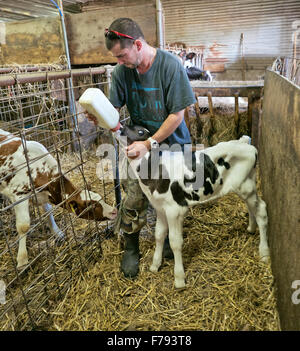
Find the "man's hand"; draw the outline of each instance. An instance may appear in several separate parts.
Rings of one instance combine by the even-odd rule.
[[[127,156],[132,159],[139,159],[143,157],[149,150],[150,148],[150,144],[148,140],[144,141],[138,141],[134,142],[125,149],[127,153]]]

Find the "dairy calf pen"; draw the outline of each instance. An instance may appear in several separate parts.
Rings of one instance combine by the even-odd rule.
[[[129,281],[121,276],[119,267],[122,250],[117,246],[116,237],[110,237],[110,222],[101,222],[81,219],[74,213],[58,206],[45,213],[36,205],[33,191],[30,213],[32,219],[27,241],[29,265],[18,269],[16,259],[18,243],[14,208],[16,204],[10,203],[5,199],[1,199],[0,246],[0,329],[93,330],[164,330],[201,329],[260,330],[277,328],[276,312],[274,306],[272,278],[268,266],[261,264],[256,254],[258,243],[258,235],[249,235],[246,231],[248,218],[245,210],[236,197],[228,197],[224,202],[195,208],[186,216],[183,230],[186,244],[183,250],[187,280],[187,290],[170,294],[173,290],[169,269],[174,263],[164,262],[159,276],[152,274],[149,269],[154,249],[153,234],[150,221],[141,234],[141,271],[137,280]],[[1,79],[1,129],[12,133],[26,144],[30,140],[43,144],[56,160],[61,173],[71,181],[78,190],[89,189],[98,194],[111,206],[119,202],[119,184],[109,177],[105,177],[105,169],[98,169],[96,150],[97,144],[111,142],[110,136],[87,121],[77,102],[85,88],[93,86],[107,90],[109,82],[109,68],[94,68],[82,70],[34,72],[36,82],[28,82],[28,74],[11,74]],[[239,133],[248,133],[247,118],[250,113],[246,112],[229,117],[234,121],[236,115],[240,120],[238,126],[230,121],[230,139],[236,139]],[[218,120],[230,120],[224,116],[218,116],[214,105],[214,111],[209,110],[214,134],[206,139],[214,144],[214,136],[219,133],[218,141],[226,139],[223,126],[219,127]],[[49,229],[48,220],[51,213],[59,229],[64,235],[66,241],[58,241]],[[200,143],[194,136],[203,136],[205,128],[195,130],[191,129],[193,144]],[[71,74],[74,95],[69,97]],[[196,96],[204,92],[195,90]]]
[[[103,68],[66,71],[60,67],[37,67],[7,67],[0,69],[0,128],[3,132],[0,138],[0,164],[1,168],[0,177],[1,192],[0,199],[0,271],[1,293],[0,326],[1,330],[33,329],[47,318],[47,309],[55,304],[69,287],[78,274],[85,271],[88,264],[101,258],[101,242],[109,233],[109,222],[99,213],[99,198],[111,205],[115,204],[115,183],[100,178],[93,172],[89,172],[89,155],[96,152],[96,147],[104,137],[109,141],[110,136],[87,120],[77,101],[84,90],[89,87],[97,87],[103,90],[107,89],[107,70]],[[44,201],[43,194],[51,200],[53,208]],[[49,162],[54,166],[53,170],[47,169]],[[84,206],[80,209],[79,201]],[[44,208],[39,207],[44,202]],[[26,228],[21,227],[26,222]],[[115,217],[116,211],[111,218]]]

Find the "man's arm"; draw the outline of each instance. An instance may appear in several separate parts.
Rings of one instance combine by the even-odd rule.
[[[159,143],[163,142],[164,140],[174,133],[174,132],[178,127],[181,123],[184,117],[184,110],[174,113],[170,114],[157,131],[152,137],[154,139]],[[147,141],[148,145],[148,149],[150,149],[150,143],[151,142]]]
[[[175,131],[182,121],[184,117],[184,110],[174,113],[170,114],[166,119],[161,126],[157,131],[152,137],[154,139],[159,143],[163,142],[167,138]],[[128,157],[133,158],[140,158],[144,156],[151,148],[149,139],[145,141],[135,142],[127,147],[127,153]]]

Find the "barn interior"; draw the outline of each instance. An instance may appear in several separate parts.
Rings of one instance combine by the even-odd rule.
[[[57,162],[60,174],[70,179],[77,191],[90,190],[101,195],[108,205],[119,207],[124,194],[118,175],[124,165],[117,162],[101,163],[101,144],[111,145],[119,152],[113,133],[90,122],[78,100],[87,88],[99,88],[109,97],[112,73],[117,61],[105,47],[104,30],[118,17],[129,17],[139,23],[149,44],[176,56],[185,67],[193,67],[200,75],[189,79],[197,102],[185,109],[184,118],[190,133],[193,149],[211,147],[220,142],[238,139],[249,134],[252,143],[258,150],[257,190],[267,204],[268,220],[268,238],[271,253],[269,263],[261,262],[258,254],[259,230],[252,234],[247,232],[248,214],[246,206],[237,195],[231,194],[215,201],[190,208],[183,225],[183,257],[187,285],[185,289],[175,289],[173,279],[174,260],[164,260],[161,269],[155,274],[149,271],[155,245],[156,212],[150,205],[147,215],[147,224],[141,232],[140,245],[141,254],[140,273],[136,279],[125,279],[120,270],[120,262],[124,247],[122,233],[114,233],[114,220],[99,221],[82,219],[58,205],[45,212],[38,205],[36,196],[41,190],[31,181],[30,206],[30,228],[27,233],[28,264],[20,269],[17,265],[17,253],[20,240],[16,226],[15,208],[19,203],[9,201],[3,193],[5,181],[14,175],[2,172],[1,149],[6,141],[0,140],[0,330],[105,331],[262,331],[300,330],[300,241],[299,236],[300,138],[300,3],[296,0],[235,0],[231,1],[159,0],[49,0],[0,1],[0,128],[21,139],[26,155],[26,142],[35,141],[44,145]],[[47,224],[52,214],[64,237],[60,242]],[[130,123],[129,111],[124,106],[119,113],[122,123]],[[27,158],[24,165],[29,173],[33,161]]]

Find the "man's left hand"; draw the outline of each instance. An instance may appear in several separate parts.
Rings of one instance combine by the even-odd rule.
[[[148,149],[149,145],[149,141],[137,141],[135,142],[134,142],[126,148],[127,156],[132,159],[139,159],[143,157],[149,150]]]

